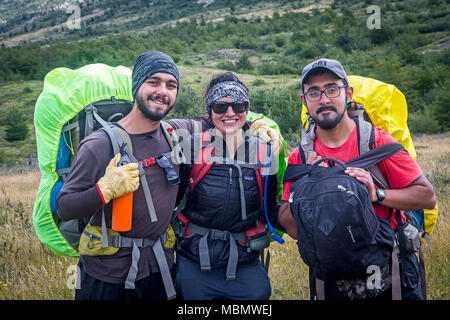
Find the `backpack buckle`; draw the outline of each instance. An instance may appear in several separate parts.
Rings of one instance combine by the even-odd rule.
[[[155,163],[155,158],[153,157],[150,158],[142,160],[143,167],[145,168],[146,167],[153,166]]]

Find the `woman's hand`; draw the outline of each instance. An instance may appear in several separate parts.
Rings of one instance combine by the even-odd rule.
[[[281,135],[278,131],[270,127],[261,120],[257,119],[252,123],[250,127],[250,131],[252,135],[258,137],[262,140],[267,143],[272,143],[273,156],[279,155],[283,147]]]

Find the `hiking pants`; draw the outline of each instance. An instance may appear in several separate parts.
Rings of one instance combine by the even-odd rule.
[[[135,289],[125,289],[125,284],[115,284],[102,281],[95,278],[86,273],[81,263],[79,261],[80,283],[80,289],[76,289],[75,294],[75,300],[166,300],[167,296],[160,272],[158,273],[152,273],[147,277],[139,280],[135,282]],[[173,266],[171,270],[172,278],[174,278],[175,267]]]
[[[400,263],[400,273],[404,272],[404,276],[401,281],[401,288],[402,300],[423,300],[421,285],[421,280],[418,257],[414,253],[410,253],[405,258],[405,263]],[[328,300],[349,300],[345,295],[341,293],[334,282],[325,282],[325,299]],[[392,300],[392,294],[391,289],[386,290],[386,291],[371,299],[378,300]],[[310,287],[315,286],[310,282]]]
[[[236,280],[226,280],[226,267],[214,269],[208,272],[201,272],[199,264],[178,254],[176,260],[176,284],[179,297],[183,300],[222,300],[226,299],[237,300],[268,300],[271,294],[271,286],[267,273],[262,264],[259,260],[243,265],[238,265],[236,269]]]

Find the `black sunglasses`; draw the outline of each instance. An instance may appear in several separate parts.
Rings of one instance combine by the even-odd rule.
[[[246,101],[238,101],[230,102],[220,101],[216,101],[211,107],[212,110],[217,114],[223,114],[227,112],[229,106],[231,106],[234,113],[238,114],[241,113],[245,112],[248,108],[249,103]]]
[[[176,185],[180,183],[180,179],[178,175],[174,169],[172,164],[166,155],[162,154],[155,158],[156,163],[162,168],[166,171],[166,175],[168,182],[172,185]]]

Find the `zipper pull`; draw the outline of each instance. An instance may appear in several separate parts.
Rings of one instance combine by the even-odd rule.
[[[295,194],[295,192],[290,192],[289,195],[289,203],[293,203],[293,198]]]
[[[232,167],[230,167],[229,170],[229,182],[231,186],[232,183]]]
[[[337,186],[340,191],[344,192],[354,195],[356,194],[351,190],[346,189],[344,186],[340,185]]]

